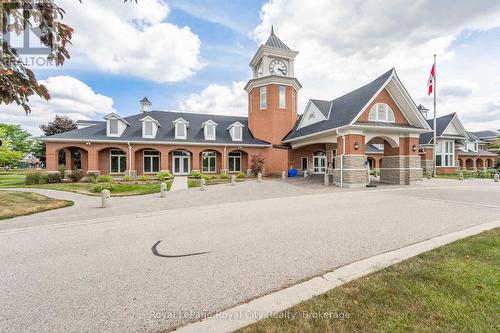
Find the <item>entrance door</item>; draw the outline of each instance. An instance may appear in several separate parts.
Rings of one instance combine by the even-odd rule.
[[[188,152],[182,151],[174,151],[173,154],[173,174],[176,175],[189,175],[190,173],[190,156]]]
[[[326,154],[323,152],[316,152],[314,155],[314,173],[326,173]]]

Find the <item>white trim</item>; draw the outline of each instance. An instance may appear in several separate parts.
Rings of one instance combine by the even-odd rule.
[[[212,150],[208,150],[206,151],[202,151],[201,154],[201,172],[204,173],[209,173],[209,174],[213,173],[217,173],[217,152]],[[204,168],[203,161],[203,154],[206,153],[212,153],[214,154],[213,159],[214,157],[214,171],[204,171],[203,168]]]
[[[121,149],[110,149],[109,152],[109,173],[112,174],[121,174],[126,172],[127,170],[127,156],[126,152]],[[118,158],[118,170],[120,171],[113,172],[112,169],[112,158],[113,156],[117,156]],[[120,159],[124,157],[125,159],[125,170],[122,171],[120,167]],[[112,151],[117,151],[119,150],[123,152],[123,154],[112,154]]]
[[[143,173],[147,173],[152,174],[160,172],[162,170],[161,167],[161,152],[157,151],[159,150],[148,149],[144,149],[143,152]],[[148,157],[151,159],[151,169],[153,169],[153,165],[152,158],[157,157],[158,159],[158,171],[145,171],[145,158]],[[159,153],[156,155],[147,155],[146,152],[151,152],[154,151]]]
[[[224,143],[206,143],[202,142],[198,143],[192,142],[166,141],[135,141],[101,140],[84,140],[60,138],[58,139],[50,139],[39,137],[34,139],[38,141],[49,142],[67,142],[84,143],[105,143],[124,144],[128,143],[139,144],[148,144],[171,145],[178,145],[201,146],[218,146],[225,147],[223,146],[260,147],[271,147],[273,144],[260,144]]]
[[[304,112],[301,117],[297,130],[308,126],[328,119],[329,118],[325,118],[324,114],[320,111],[317,105],[310,99],[309,99]],[[319,113],[319,117],[317,121],[312,122],[308,122],[308,117],[311,112],[318,113]],[[331,111],[331,107],[330,105],[330,109]],[[303,123],[306,122],[306,124]]]
[[[242,155],[240,151],[231,151],[233,152],[229,152],[227,157],[228,159],[228,172],[241,172],[242,164]],[[232,154],[238,154],[239,162],[239,170],[230,170],[230,159],[233,158],[237,158],[237,156],[229,156]]]

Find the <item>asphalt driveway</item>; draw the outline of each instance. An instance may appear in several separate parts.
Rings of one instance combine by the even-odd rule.
[[[439,235],[499,219],[500,207],[500,184],[484,180],[458,182],[454,181],[432,180],[416,186],[350,190],[279,181],[256,182],[213,188],[203,192],[196,190],[179,191],[164,199],[148,196],[115,200],[113,209],[103,210],[96,208],[95,198],[82,200],[79,216],[73,209],[68,217],[43,213],[0,223],[0,331],[5,332],[29,331],[34,332],[152,332],[173,328],[215,312],[351,262]],[[156,248],[157,256],[151,249],[160,240]],[[207,253],[190,256],[185,255],[200,252]]]

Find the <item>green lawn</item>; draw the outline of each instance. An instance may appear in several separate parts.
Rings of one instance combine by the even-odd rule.
[[[0,172],[0,188],[17,187],[24,187],[25,173],[24,171],[9,171],[7,172],[3,171],[5,172]]]
[[[42,195],[34,193],[0,190],[0,200],[1,204],[0,215],[0,220],[23,215],[27,215],[40,212],[74,205],[72,201],[52,199]]]
[[[252,332],[500,332],[500,318],[499,314],[500,296],[500,228],[456,242],[405,261],[360,279],[351,282],[287,310],[288,319],[266,319],[239,331],[247,333]],[[335,317],[335,314],[344,314],[344,319],[324,319],[324,317]],[[318,314],[322,314],[323,319],[315,318]],[[305,313],[313,315],[306,318]]]
[[[89,183],[55,183],[51,184],[25,185],[25,171],[10,171],[8,172],[0,172],[0,188],[10,188],[14,187],[31,188],[39,188],[66,191],[89,195],[100,195],[100,193],[92,193],[92,188],[97,184]],[[139,195],[144,194],[159,193],[160,189],[160,183],[139,183],[131,182],[129,183],[116,183],[111,193],[112,196],[116,196]],[[171,189],[172,180],[167,180],[167,190]]]

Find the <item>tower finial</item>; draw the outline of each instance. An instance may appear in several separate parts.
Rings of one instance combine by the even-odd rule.
[[[271,29],[271,35],[275,34],[274,33],[274,29],[272,24]]]

